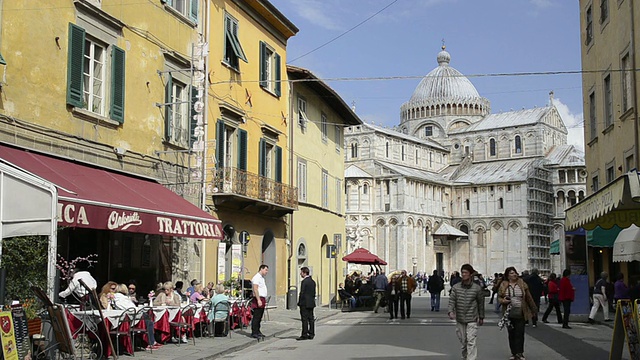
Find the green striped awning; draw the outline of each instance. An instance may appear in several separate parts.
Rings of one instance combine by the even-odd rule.
[[[615,225],[610,229],[602,229],[601,227],[597,227],[593,230],[587,230],[587,242],[588,246],[595,247],[612,247],[618,235],[622,229],[619,226]]]
[[[552,241],[550,245],[550,254],[560,254],[560,240],[558,239],[559,240]]]

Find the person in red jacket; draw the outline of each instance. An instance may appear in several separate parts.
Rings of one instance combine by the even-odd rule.
[[[543,323],[548,323],[547,319],[554,308],[555,308],[557,317],[558,324],[563,323],[562,315],[560,309],[559,293],[559,289],[557,281],[557,275],[554,273],[550,273],[547,283],[549,304],[542,318]]]
[[[569,278],[571,271],[570,269],[565,269],[562,274],[563,276],[560,281],[559,292],[559,300],[563,305],[564,314],[563,319],[563,329],[570,329],[572,328],[568,325],[570,312],[571,304],[574,300],[575,296],[575,289],[572,284]]]

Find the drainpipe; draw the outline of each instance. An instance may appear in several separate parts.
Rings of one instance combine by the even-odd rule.
[[[632,71],[633,83],[632,90],[633,88],[634,110],[634,159],[636,171],[640,169],[639,163],[640,157],[638,126],[638,110],[637,87],[636,61],[635,36],[635,13],[634,0],[629,0],[631,19],[631,42],[630,42],[632,57],[632,67],[634,70]]]
[[[204,0],[204,5],[202,8],[205,14],[205,19],[204,40],[207,50],[203,60],[204,62],[204,95],[203,93],[204,107],[202,112],[203,116],[203,126],[204,130],[203,141],[204,145],[203,148],[201,182],[201,209],[207,212],[206,205],[207,196],[206,191],[206,166],[207,152],[208,108],[209,98],[208,94],[209,86],[208,72],[209,66],[209,51],[208,51],[210,36],[210,25],[209,0]],[[202,239],[201,272],[201,279],[206,279],[206,243],[207,239]]]
[[[288,94],[289,106],[289,173],[289,185],[293,187],[294,181],[294,164],[293,157],[294,153],[293,149],[294,145],[294,132],[295,128],[292,123],[293,105],[293,98],[292,93],[293,83],[287,80],[289,85]],[[293,230],[294,218],[293,213],[289,215],[290,220],[289,223],[289,238],[288,251],[289,251],[287,263],[287,301],[288,303],[288,293],[291,286],[292,266],[292,260],[295,236]],[[290,304],[286,303],[287,309],[290,308]],[[286,73],[286,61],[285,64],[285,75]]]

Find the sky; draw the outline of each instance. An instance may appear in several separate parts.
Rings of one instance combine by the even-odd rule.
[[[579,10],[578,1],[556,0],[270,0],[300,31],[288,41],[286,63],[308,69],[332,87],[350,106],[355,105],[356,112],[363,121],[389,127],[399,125],[400,106],[409,99],[422,77],[438,66],[436,58],[444,42],[451,57],[450,65],[468,77],[482,96],[491,101],[491,113],[545,106],[550,102],[550,91],[554,92],[554,101],[569,131],[568,142],[584,150],[581,74],[514,75],[520,73],[573,72],[581,70]]]

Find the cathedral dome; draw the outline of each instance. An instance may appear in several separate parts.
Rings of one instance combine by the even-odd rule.
[[[409,101],[402,106],[402,121],[440,115],[486,115],[490,109],[490,104],[488,100],[480,96],[478,92],[470,80],[457,70],[449,65],[451,57],[443,45],[441,52],[437,56],[438,66],[426,75],[418,85]]]

